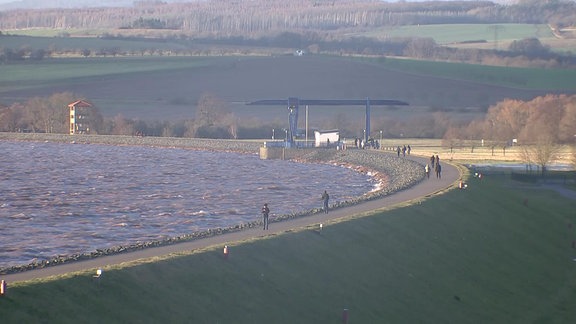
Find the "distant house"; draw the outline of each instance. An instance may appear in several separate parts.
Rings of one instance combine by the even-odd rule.
[[[327,146],[331,144],[335,144],[339,142],[340,140],[339,130],[317,130],[314,132],[315,136],[315,146],[318,147],[323,146]]]
[[[300,49],[298,51],[297,49],[294,53],[295,56],[302,56],[304,55],[304,51]]]
[[[70,112],[70,135],[79,134],[90,134],[91,108],[93,105],[83,100],[79,100],[68,105]]]

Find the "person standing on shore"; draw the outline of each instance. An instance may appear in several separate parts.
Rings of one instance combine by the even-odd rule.
[[[323,208],[325,213],[328,213],[329,197],[329,195],[326,190],[325,190],[323,194],[322,195],[321,199],[323,200]]]
[[[263,218],[263,230],[268,230],[269,218],[270,209],[269,208],[267,203],[264,203],[263,207],[262,207],[261,211]]]

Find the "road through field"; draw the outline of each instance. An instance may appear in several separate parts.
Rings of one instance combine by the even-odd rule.
[[[461,176],[459,169],[452,165],[442,162],[442,179],[437,179],[435,175],[431,174],[430,179],[425,179],[412,187],[381,198],[356,205],[332,210],[328,214],[320,213],[315,215],[278,222],[273,222],[273,216],[269,231],[264,231],[259,227],[187,242],[151,248],[130,252],[100,257],[88,260],[75,262],[17,273],[0,276],[0,278],[10,284],[11,283],[55,276],[92,269],[101,268],[106,272],[106,267],[123,263],[197,250],[209,247],[217,247],[221,248],[225,245],[231,245],[235,243],[250,239],[269,237],[296,229],[303,228],[317,224],[325,224],[359,214],[366,213],[412,200],[430,196],[449,187],[454,187]],[[428,158],[410,156],[405,159],[414,160],[424,165],[428,162]],[[273,215],[274,206],[270,206]]]

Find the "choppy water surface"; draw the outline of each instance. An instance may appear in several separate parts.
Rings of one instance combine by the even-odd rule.
[[[343,167],[315,164],[305,164],[276,160],[261,160],[255,155],[162,148],[72,144],[14,142],[0,142],[0,267],[26,264],[35,259],[47,259],[54,256],[89,252],[108,247],[162,239],[208,229],[233,225],[260,219],[259,209],[262,203],[269,202],[272,216],[321,207],[320,195],[326,188],[331,195],[331,202],[346,200],[359,196],[373,189],[376,184],[373,179]]]

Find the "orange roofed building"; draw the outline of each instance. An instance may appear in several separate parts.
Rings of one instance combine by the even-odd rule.
[[[69,130],[71,135],[78,134],[90,134],[90,130],[91,110],[92,104],[83,100],[79,100],[68,105],[70,112],[70,126]]]

